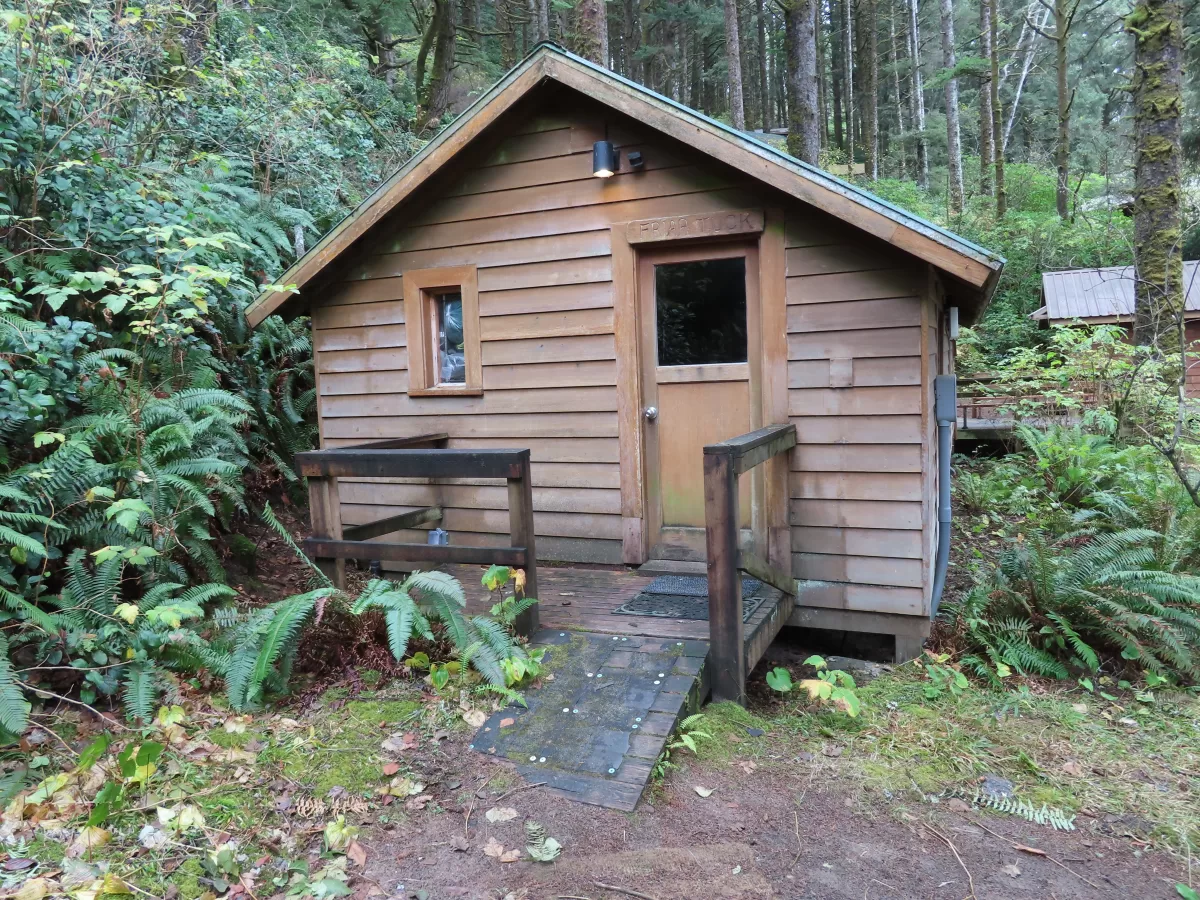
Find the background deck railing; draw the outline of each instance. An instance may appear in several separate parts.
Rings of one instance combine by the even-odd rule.
[[[308,479],[312,537],[302,542],[303,548],[340,589],[345,586],[345,559],[389,561],[505,565],[525,569],[525,596],[537,597],[537,577],[529,449],[470,450],[445,448],[446,434],[432,434],[343,448],[297,453],[297,470]],[[435,506],[408,511],[371,523],[343,528],[337,479],[344,477],[425,478],[505,478],[508,486],[511,546],[503,547],[375,541],[371,539],[442,520],[442,510]],[[539,624],[536,604],[515,622],[519,634],[531,635]]]
[[[740,571],[771,585],[791,597],[795,594],[795,579],[753,551],[739,547],[738,477],[773,457],[790,451],[797,443],[795,425],[769,426],[730,440],[704,447],[704,485],[710,636],[710,683],[714,700],[731,700],[744,704],[747,672]]]

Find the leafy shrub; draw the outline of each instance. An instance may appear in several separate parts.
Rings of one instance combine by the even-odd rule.
[[[1200,578],[1178,568],[1178,558],[1163,558],[1155,549],[1163,545],[1164,535],[1145,528],[1084,535],[1058,542],[1037,531],[1002,555],[998,571],[960,598],[948,598],[940,615],[958,627],[967,651],[961,663],[994,680],[1013,671],[1058,678],[1068,677],[1072,669],[1097,670],[1105,655],[1117,654],[1149,671],[1186,680],[1200,678]]]

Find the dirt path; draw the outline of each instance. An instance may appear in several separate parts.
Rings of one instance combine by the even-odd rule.
[[[370,854],[366,874],[388,898],[478,898],[615,900],[642,895],[659,900],[710,898],[855,898],[966,898],[973,893],[980,900],[1014,898],[1177,898],[1178,863],[1166,855],[1144,852],[1130,838],[1101,834],[1104,824],[1081,819],[1079,831],[1066,834],[1011,818],[946,808],[875,805],[854,796],[849,785],[822,783],[801,770],[791,778],[741,768],[695,764],[674,772],[667,783],[630,815],[561,800],[512,778],[507,766],[446,747],[462,781],[462,806],[448,799],[410,814],[406,824],[371,831],[362,842]],[[491,838],[507,850],[525,847],[524,820],[539,821],[564,849],[552,865],[525,860],[504,864],[482,852]],[[484,816],[496,804],[518,811],[511,821],[490,824]],[[695,785],[715,789],[707,799],[696,794]],[[1016,850],[1014,844],[1037,848],[1049,856]],[[491,778],[489,785],[472,795],[469,790]],[[597,883],[623,888],[634,894],[599,887]]]

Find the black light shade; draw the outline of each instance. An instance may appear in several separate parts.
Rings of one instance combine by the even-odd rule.
[[[593,176],[605,178],[612,176],[619,167],[619,157],[618,152],[610,141],[605,140],[595,142],[593,148]]]

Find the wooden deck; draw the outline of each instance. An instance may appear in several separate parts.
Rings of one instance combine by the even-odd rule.
[[[697,709],[710,692],[709,621],[614,614],[614,610],[637,595],[652,578],[621,568],[561,568],[538,566],[540,628],[532,637],[533,645],[546,648],[554,677],[526,693],[527,707],[513,705],[492,715],[476,735],[471,749],[510,760],[524,778],[569,799],[626,811],[633,811],[678,720]],[[753,669],[793,611],[794,598],[767,586],[768,596],[744,625],[746,671]],[[445,566],[466,588],[469,613],[486,613],[492,601],[479,582],[483,569],[466,565]]]
[[[565,629],[613,635],[708,641],[709,621],[614,614],[614,610],[637,595],[652,578],[629,569],[617,567],[592,568],[555,567],[540,562],[538,569],[540,620],[543,629]],[[781,616],[785,622],[795,605],[792,597],[776,597],[773,592],[771,599],[761,605],[745,624],[748,672],[753,668],[782,626],[774,621]],[[487,613],[492,601],[480,583],[483,568],[466,565],[442,566],[463,584],[468,598],[468,611],[472,614]]]

